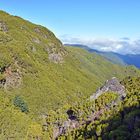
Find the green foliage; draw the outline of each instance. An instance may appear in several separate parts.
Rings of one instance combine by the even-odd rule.
[[[84,112],[85,112],[89,111],[86,113],[86,117],[92,116],[91,115],[91,110],[94,110],[94,112],[98,112],[102,110],[104,110],[103,114],[98,115],[98,117],[90,123],[83,125],[74,131],[71,131],[68,136],[66,134],[65,136],[65,140],[69,137],[72,136],[74,140],[81,138],[82,140],[87,139],[101,139],[106,140],[110,139],[123,140],[140,139],[140,111],[140,96],[139,94],[140,90],[139,86],[140,80],[140,78],[133,77],[129,77],[124,79],[121,83],[125,86],[127,91],[127,95],[125,99],[121,101],[122,100],[119,100],[118,105],[115,105],[111,106],[112,101],[115,101],[117,96],[115,93],[106,93],[102,95],[97,99],[93,102],[86,104],[86,106],[82,103],[77,106],[75,106],[75,108],[79,109],[83,108],[80,106],[85,106],[83,107]],[[87,108],[91,108],[88,111]],[[107,105],[111,104],[110,105],[110,106]]]
[[[30,111],[29,110],[27,104],[28,103],[24,103],[26,102],[19,96],[17,96],[15,97],[13,102],[16,107],[20,108],[21,111],[26,113]]]
[[[0,93],[0,140],[4,140],[8,139],[19,140],[25,139],[27,140],[30,138],[28,136],[32,134],[34,136],[38,136],[42,137],[43,134],[40,134],[42,133],[42,129],[41,125],[36,122],[35,122],[31,119],[32,117],[27,114],[24,113],[17,109],[6,96],[5,94],[1,93],[1,90]],[[26,139],[27,137],[28,139]],[[40,132],[41,130],[41,133]]]
[[[8,39],[0,44],[0,67],[11,65],[13,71],[17,71],[17,68],[21,72],[22,76],[22,85],[20,88],[14,89],[10,91],[10,98],[13,99],[17,94],[21,93],[20,95],[28,102],[28,106],[30,106],[30,112],[36,116],[38,116],[38,114],[47,112],[52,109],[57,109],[61,107],[67,103],[69,104],[74,103],[90,96],[102,83],[108,79],[112,78],[114,76],[122,78],[128,75],[138,75],[139,73],[137,69],[130,67],[124,67],[117,65],[115,65],[95,53],[91,54],[84,50],[70,47],[63,47],[60,41],[56,38],[54,34],[46,28],[29,22],[18,17],[14,17],[1,11],[0,12],[0,19],[4,22],[8,29],[6,33],[1,32],[1,36]],[[51,52],[62,53],[66,52],[66,55],[63,56],[63,63],[59,64],[55,64],[48,59],[49,55],[48,49]],[[3,78],[3,74],[0,77]]]
[[[111,101],[116,99],[116,93],[107,93],[94,102],[87,100],[92,93],[107,80],[115,76],[122,79],[131,75],[136,76],[140,75],[140,71],[134,67],[125,67],[113,64],[95,53],[91,54],[84,50],[70,47],[64,47],[51,31],[44,27],[29,22],[21,18],[12,16],[0,10],[0,20],[4,22],[8,30],[7,32],[0,31],[0,70],[8,66],[11,66],[11,72],[19,72],[21,76],[22,82],[21,87],[9,90],[0,89],[0,123],[1,121],[0,136],[0,140],[11,139],[41,139],[46,140],[52,139],[52,135],[54,127],[57,124],[62,125],[64,121],[68,119],[66,112],[69,109],[73,109],[78,120],[87,120],[87,117],[93,113],[108,105]],[[82,139],[85,137],[88,139],[96,139],[96,133],[101,136],[97,138],[100,139],[106,135],[109,136],[110,128],[116,129],[120,124],[121,116],[119,111],[127,107],[134,106],[134,108],[139,105],[139,88],[135,89],[134,87],[140,87],[137,81],[139,79],[135,79],[135,84],[131,83],[131,81],[123,81],[128,90],[128,95],[122,104],[120,104],[118,108],[111,107],[111,109],[106,111],[103,115],[94,122],[88,125],[89,126],[84,125],[80,128],[68,133],[68,139]],[[63,63],[56,64],[49,60],[49,53],[53,52],[58,53],[66,53],[63,57]],[[128,109],[124,110],[130,115],[126,117],[125,123],[128,120],[134,120],[130,116],[135,116],[135,113],[129,114]],[[136,130],[132,136],[134,137],[138,135],[140,131],[137,124],[135,124]],[[0,80],[6,77],[5,71],[1,70],[0,73]],[[114,121],[107,121],[112,116],[116,115],[118,113]],[[66,139],[67,135],[62,137],[62,139]],[[28,106],[30,110],[29,112]]]

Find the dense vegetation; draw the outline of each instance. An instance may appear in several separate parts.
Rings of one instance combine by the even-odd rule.
[[[140,75],[140,71],[132,66],[126,67],[115,65],[96,54],[91,54],[84,50],[70,47],[64,47],[61,42],[57,39],[53,33],[46,28],[39,25],[36,25],[22,19],[20,17],[12,16],[0,10],[0,84],[0,120],[1,124],[0,131],[0,139],[4,140],[7,139],[15,140],[30,139],[49,139],[53,138],[54,123],[60,125],[69,118],[66,112],[68,109],[74,110],[72,117],[76,116],[78,120],[86,120],[88,115],[90,115],[93,111],[97,111],[110,101],[116,99],[116,94],[113,93],[107,94],[100,98],[94,103],[86,101],[92,93],[108,79],[115,76],[121,79],[131,75],[137,76]],[[89,135],[84,127],[80,128],[67,136],[77,139],[79,137],[84,138],[86,133],[87,137],[94,137],[94,135]],[[130,105],[135,97],[135,96],[131,98]],[[98,137],[103,137],[100,133]]]
[[[115,93],[108,93],[104,94],[98,98],[95,102],[89,104],[89,102],[84,108],[84,112],[89,112],[87,113],[91,114],[91,110],[94,110],[95,112],[103,110],[102,114],[99,114],[94,121],[92,121],[88,123],[86,123],[77,129],[74,130],[60,137],[59,139],[65,139],[63,140],[70,139],[75,140],[79,139],[79,140],[83,139],[102,140],[139,140],[140,138],[140,78],[128,77],[123,80],[122,83],[125,87],[127,91],[127,95],[125,99],[121,102],[118,103],[118,105],[109,106],[105,106],[109,103],[115,99],[116,97]],[[77,109],[82,108],[81,106],[79,107],[78,105]]]

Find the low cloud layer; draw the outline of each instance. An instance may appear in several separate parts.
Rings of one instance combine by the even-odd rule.
[[[61,39],[63,43],[78,44],[86,45],[91,48],[101,51],[110,52],[114,52],[122,54],[140,54],[140,40],[129,40],[131,39],[124,37],[126,38],[117,39],[119,40],[109,39],[87,39],[77,38],[73,38],[67,35],[63,35],[65,36],[61,36],[60,39]]]

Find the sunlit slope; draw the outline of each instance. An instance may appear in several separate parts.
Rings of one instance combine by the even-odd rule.
[[[122,78],[128,75],[136,75],[140,72],[134,67],[124,67],[113,64],[102,57],[95,54],[91,54],[81,49],[69,48],[63,46],[61,42],[57,39],[53,33],[46,28],[39,25],[32,24],[32,23],[22,19],[18,17],[12,16],[1,11],[0,14],[0,50],[0,61],[1,75],[0,73],[1,80],[7,80],[5,84],[1,89],[3,93],[11,99],[12,99],[17,95],[21,96],[27,103],[29,107],[30,113],[39,115],[42,113],[46,113],[48,110],[58,108],[66,103],[70,104],[75,102],[79,100],[92,94],[98,86],[102,84],[105,80],[110,78],[114,76]],[[19,82],[10,81],[11,75]],[[20,82],[16,79],[20,78]],[[17,77],[14,75],[18,75]],[[9,83],[7,82],[9,79]]]

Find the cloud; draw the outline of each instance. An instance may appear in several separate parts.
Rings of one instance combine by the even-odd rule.
[[[113,39],[88,39],[77,37],[79,38],[73,37],[72,37],[69,35],[62,35],[64,36],[60,36],[60,40],[61,39],[63,43],[78,44],[86,45],[91,48],[101,51],[110,52],[114,52],[122,54],[140,54],[140,40],[132,40],[128,38],[124,37],[126,38],[121,38],[117,40]]]

